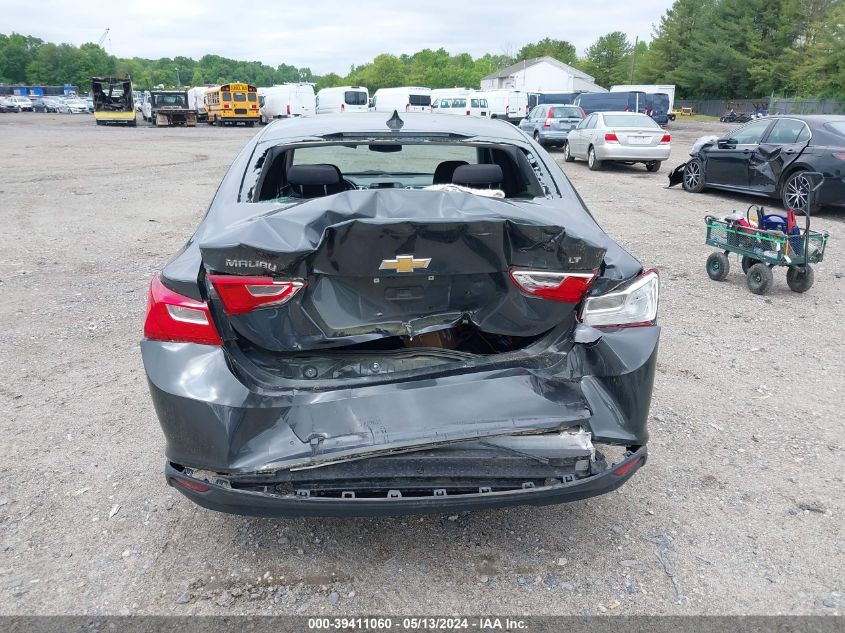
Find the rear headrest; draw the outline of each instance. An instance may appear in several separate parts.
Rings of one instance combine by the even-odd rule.
[[[444,161],[438,164],[433,175],[433,184],[445,184],[452,183],[452,179],[455,171],[459,166],[469,164],[465,161],[461,160],[452,160],[450,161]]]
[[[330,186],[340,184],[342,180],[341,172],[337,166],[328,164],[314,164],[312,165],[294,165],[289,168],[287,174],[287,180],[289,184],[299,186]]]
[[[503,172],[501,166],[494,164],[475,164],[471,165],[463,165],[456,168],[452,178],[452,183],[470,187],[488,187],[501,184],[503,180]]]

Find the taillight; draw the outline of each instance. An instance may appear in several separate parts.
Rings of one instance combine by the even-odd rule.
[[[615,468],[613,471],[614,474],[621,477],[626,475],[633,470],[641,465],[642,461],[642,458],[638,458],[622,464]]]
[[[345,103],[341,103],[340,109],[342,113],[343,112],[345,111]]]
[[[660,142],[662,144],[666,144],[670,143],[671,138],[670,134],[664,134]]]
[[[286,107],[287,115],[290,116],[291,114],[291,108],[290,104],[287,104],[287,109]]]
[[[226,313],[231,315],[248,313],[260,308],[277,307],[286,303],[291,299],[307,284],[302,280],[277,280],[271,277],[257,276],[207,275],[218,294]]]
[[[585,301],[580,317],[582,322],[593,327],[633,327],[655,325],[659,299],[659,278],[657,270],[652,269],[642,274],[626,287],[621,290],[589,297]]]
[[[610,143],[619,143],[619,139],[615,133],[606,133],[604,138],[605,142]]]
[[[469,110],[467,110],[466,113],[467,116],[471,116],[471,111]]]
[[[582,106],[580,109],[581,110],[582,118],[586,118],[586,113]]]
[[[222,341],[212,321],[208,305],[204,302],[179,294],[165,286],[157,274],[151,281],[148,299],[147,312],[144,327],[144,336],[149,339],[165,341],[186,342],[214,345],[221,345]]]
[[[230,109],[231,107],[231,105],[229,104],[224,104],[224,109]]]
[[[550,118],[546,118],[544,122],[544,127],[549,128],[551,127],[551,120]]]
[[[569,273],[510,269],[510,277],[520,290],[529,295],[549,300],[570,303],[578,303],[582,298],[596,276],[595,273]]]
[[[834,152],[833,155],[836,158],[840,160],[845,160],[845,152]]]
[[[187,489],[197,492],[206,492],[210,490],[210,487],[199,482],[195,481],[186,478],[176,477],[172,477],[171,481]]]

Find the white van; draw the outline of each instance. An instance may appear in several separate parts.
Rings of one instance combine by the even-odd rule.
[[[502,89],[502,90],[481,91],[474,93],[476,97],[486,99],[488,105],[489,117],[494,118],[505,119],[512,123],[516,124],[527,115],[528,109],[528,94],[522,91]]]
[[[431,112],[432,98],[432,90],[424,87],[399,87],[395,88],[385,88],[379,89],[374,93],[371,106],[372,110],[378,112],[391,113],[395,110],[399,112]]]
[[[469,90],[461,91],[433,90],[432,114],[446,114],[466,116],[487,117],[489,113],[488,101],[485,96],[481,95],[474,91]]]
[[[290,83],[292,84],[275,85],[271,87],[259,87],[258,92],[260,104],[260,121],[265,124],[276,118],[286,118],[314,114],[316,107],[316,99],[312,84],[306,83]]]
[[[207,91],[218,86],[212,85],[208,85],[190,88],[187,92],[188,96],[188,107],[189,107],[197,112],[197,121],[206,121],[208,117],[206,107],[205,108],[204,96]]]
[[[369,103],[369,93],[367,87],[357,86],[346,86],[340,87],[323,88],[316,95],[316,114],[351,112],[367,112]]]

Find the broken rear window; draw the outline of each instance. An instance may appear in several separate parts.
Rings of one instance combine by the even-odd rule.
[[[356,189],[422,189],[429,186],[451,184],[456,170],[463,165],[496,165],[501,168],[501,182],[480,184],[474,188],[500,190],[506,198],[530,198],[544,196],[545,192],[524,150],[510,145],[473,144],[467,143],[419,143],[372,142],[368,143],[343,143],[300,146],[280,146],[269,149],[261,161],[255,184],[249,197],[253,201],[293,202],[300,197],[296,184],[288,181],[288,171],[295,166],[322,166],[337,167],[340,183],[309,183],[313,195],[313,187],[322,187],[325,195]]]

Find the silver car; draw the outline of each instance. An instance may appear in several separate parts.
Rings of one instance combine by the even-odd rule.
[[[62,106],[58,108],[58,112],[69,114],[87,113],[88,109],[86,101],[79,98],[66,98],[63,103]]]
[[[18,112],[26,111],[33,112],[34,108],[32,101],[28,98],[23,96],[12,95],[2,99],[8,108],[14,109]]]
[[[659,171],[662,162],[670,157],[670,136],[650,117],[644,114],[628,112],[594,112],[586,117],[569,135],[564,151],[564,159],[570,163],[577,158],[586,159],[591,170],[600,170],[604,162],[644,163],[649,172]]]
[[[519,122],[519,127],[534,138],[537,142],[544,146],[553,146],[562,147],[566,143],[570,130],[574,129],[582,120],[584,115],[580,107],[566,104],[541,104],[532,109],[527,116]]]

